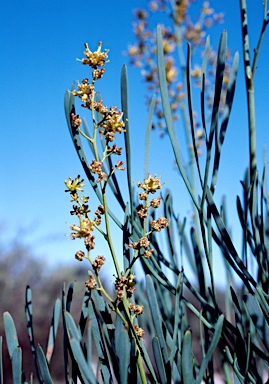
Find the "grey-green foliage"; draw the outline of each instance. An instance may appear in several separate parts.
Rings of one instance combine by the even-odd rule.
[[[137,283],[134,301],[144,305],[144,312],[139,318],[139,324],[146,332],[144,341],[134,336],[133,323],[124,328],[121,318],[117,317],[99,291],[86,291],[82,305],[80,320],[77,325],[72,316],[73,285],[66,291],[63,286],[61,305],[59,299],[55,302],[46,352],[36,342],[34,337],[31,289],[27,288],[25,305],[27,325],[36,371],[36,377],[39,382],[52,383],[53,379],[49,373],[60,317],[63,325],[65,377],[66,382],[76,382],[78,377],[83,383],[141,383],[143,378],[137,364],[139,353],[142,357],[148,381],[152,383],[199,383],[203,380],[208,383],[213,383],[216,363],[226,383],[262,383],[264,370],[268,370],[269,354],[269,267],[269,203],[266,169],[260,181],[247,171],[243,183],[243,199],[237,198],[237,208],[243,231],[243,253],[241,257],[235,248],[229,233],[225,205],[219,207],[214,199],[214,187],[217,180],[221,155],[234,97],[238,64],[238,54],[235,55],[230,75],[223,116],[219,117],[219,109],[227,45],[226,31],[222,33],[218,53],[214,99],[209,127],[203,119],[206,154],[206,168],[202,169],[197,152],[194,133],[190,74],[190,60],[187,61],[187,80],[189,112],[196,167],[201,189],[201,195],[194,189],[181,162],[179,146],[173,124],[166,82],[161,29],[157,27],[157,39],[159,80],[164,114],[171,145],[179,171],[192,200],[198,225],[193,225],[189,235],[186,230],[185,221],[180,221],[174,210],[172,196],[168,190],[163,197],[164,216],[169,219],[170,228],[166,230],[166,249],[162,249],[157,236],[151,234],[150,239],[154,252],[151,258],[141,260],[146,282]],[[129,134],[129,124],[126,119],[125,145],[127,165],[127,183],[129,187],[129,203],[124,203],[116,176],[111,179],[110,187],[125,214],[123,224],[111,210],[110,216],[123,232],[122,240],[125,270],[132,265],[132,256],[126,244],[137,241],[143,233],[140,223],[134,213],[136,198],[132,185],[131,164],[131,148]],[[26,382],[22,364],[22,354],[13,320],[9,313],[4,313],[4,322],[8,351],[11,360],[14,382]],[[228,282],[225,313],[219,304],[212,264],[213,260],[212,247],[215,242],[223,258]],[[82,141],[70,122],[70,114],[76,112],[72,94],[67,93],[65,97],[65,110],[70,132],[83,167],[91,183],[93,190],[97,191],[96,184],[87,166],[87,160]],[[190,283],[179,258],[177,244],[181,246],[181,252],[187,255],[194,272],[197,276],[197,286]],[[121,79],[122,108],[125,118],[128,118],[128,89],[127,72],[124,66]],[[151,121],[154,103],[154,99],[150,107],[145,144],[145,175],[148,165]],[[201,88],[202,107],[205,94],[205,74],[209,43],[208,39],[203,62]],[[196,333],[191,331],[188,317],[190,311],[197,317]],[[193,354],[193,336],[198,337],[201,350],[200,357]],[[256,261],[257,275],[250,272],[248,264],[250,258]],[[233,281],[235,273],[241,282],[237,287]],[[0,369],[0,381],[4,383],[2,363]],[[127,308],[122,304],[121,313],[125,318]],[[195,299],[195,304],[190,301],[189,291]],[[112,164],[107,162],[106,167],[111,168]]]

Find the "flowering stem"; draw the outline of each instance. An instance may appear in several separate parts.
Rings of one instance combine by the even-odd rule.
[[[143,384],[147,384],[147,381],[144,369],[142,360],[140,351],[138,349],[136,345],[138,356],[137,363],[140,375],[141,380]]]
[[[93,138],[91,141],[93,145],[93,149],[96,162],[97,161],[99,161],[99,156],[96,142],[98,126],[95,120],[94,111],[94,98],[95,92],[93,91],[91,99],[91,110],[93,125],[94,127]],[[93,83],[94,85],[94,82]]]
[[[95,141],[88,136],[80,129],[79,128],[79,133],[90,142],[93,144],[94,142]]]
[[[121,275],[120,270],[115,252],[111,236],[109,221],[108,209],[105,191],[102,189],[103,192],[102,193],[104,209],[104,213],[106,226],[106,239],[108,243],[113,260],[114,265],[116,270],[117,276],[120,277]]]

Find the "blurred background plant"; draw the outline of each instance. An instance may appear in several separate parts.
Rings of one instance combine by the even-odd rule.
[[[201,162],[198,151],[201,145],[197,142],[192,93],[192,48],[188,45],[186,60],[184,93],[191,153],[194,176],[190,178],[181,155],[174,127],[174,110],[171,106],[171,96],[166,54],[166,27],[158,26],[156,44],[158,84],[166,133],[169,138],[177,166],[190,197],[196,217],[191,225],[190,234],[186,229],[186,219],[181,220],[174,209],[172,193],[168,190],[150,201],[149,196],[163,187],[159,177],[148,173],[149,144],[156,101],[155,95],[151,98],[146,133],[144,180],[138,183],[139,193],[133,188],[130,134],[128,114],[128,81],[126,67],[121,72],[121,110],[104,106],[100,96],[96,95],[95,82],[105,74],[102,68],[107,60],[107,52],[101,50],[101,42],[95,52],[86,44],[82,63],[92,66],[92,82],[85,78],[65,96],[65,110],[70,133],[85,173],[100,204],[90,220],[89,196],[79,196],[85,186],[80,177],[66,179],[65,184],[73,205],[71,215],[77,218],[78,224],[71,224],[71,239],[83,239],[86,252],[79,250],[75,256],[78,261],[89,260],[90,269],[81,310],[77,309],[73,282],[67,289],[63,285],[61,305],[59,299],[55,302],[47,345],[39,346],[33,336],[33,313],[31,288],[26,289],[25,310],[37,381],[52,384],[52,356],[57,340],[63,341],[63,370],[66,382],[126,382],[197,383],[213,383],[217,372],[221,374],[221,381],[229,383],[262,383],[268,380],[269,344],[268,294],[269,212],[266,161],[260,180],[257,174],[255,137],[254,80],[256,60],[267,23],[267,1],[263,3],[264,19],[252,66],[249,61],[249,55],[246,3],[242,0],[241,7],[246,87],[248,98],[249,130],[249,162],[243,181],[243,199],[237,198],[237,208],[243,234],[241,255],[235,248],[228,229],[228,215],[224,199],[218,207],[215,196],[221,153],[233,103],[238,67],[238,53],[235,54],[226,80],[225,65],[227,58],[227,35],[223,32],[216,57],[212,103],[205,108],[207,68],[211,56],[210,41],[206,40],[200,75],[201,117],[203,136],[205,143],[205,162]],[[12,317],[5,311],[4,325],[14,382],[27,382],[29,375],[26,370],[22,372],[22,351]],[[92,255],[96,250],[93,231],[98,232],[108,244],[116,273],[113,280],[103,274],[106,259],[99,255],[93,260]],[[216,290],[217,275],[212,272],[217,248],[222,255],[227,282],[225,297]],[[80,98],[84,109],[89,109],[92,128],[76,113],[74,97]],[[191,283],[184,270],[183,255],[187,256],[197,280],[196,284]],[[116,133],[124,133],[123,147],[111,146]],[[141,261],[144,279],[135,281],[137,260]],[[120,155],[124,147],[126,171],[123,167],[123,161],[113,162],[113,155]],[[115,206],[109,204],[113,196],[122,211],[121,218],[114,213]],[[177,13],[181,10],[184,16],[187,3],[172,3]],[[151,2],[151,9],[156,10],[157,5],[164,11],[166,2]],[[115,251],[114,242],[122,242],[122,254]],[[62,334],[57,333],[62,306]],[[33,287],[40,285],[40,280],[32,280],[25,275]],[[110,225],[113,221],[119,232],[111,232]],[[207,1],[204,13],[209,15],[211,10]],[[119,260],[123,255],[123,271],[119,266]],[[118,177],[118,170],[124,171],[124,178]],[[174,16],[176,25],[182,22]],[[3,383],[3,373],[1,365],[0,376]],[[128,188],[125,196],[123,182]],[[17,275],[13,264],[11,272]],[[200,187],[196,189],[196,176]],[[93,159],[88,161],[88,151]],[[29,364],[23,362],[24,370]],[[91,151],[84,150],[87,144]],[[41,274],[37,267],[36,276]],[[181,41],[175,40],[180,47]]]
[[[167,130],[161,105],[156,57],[156,35],[154,25],[150,18],[158,19],[158,13],[161,20],[167,20],[162,23],[163,46],[165,59],[165,69],[173,120],[177,121],[180,117],[187,133],[187,144],[190,149],[192,144],[188,133],[190,129],[187,110],[186,85],[186,43],[190,43],[192,47],[191,70],[191,76],[196,87],[201,88],[201,59],[205,46],[206,38],[210,33],[210,28],[217,24],[223,23],[224,13],[217,13],[211,6],[209,1],[202,1],[201,8],[197,13],[197,2],[187,0],[179,1],[157,0],[159,1],[149,1],[146,8],[137,9],[134,13],[133,29],[136,42],[128,47],[128,53],[131,64],[139,68],[147,86],[147,103],[149,104],[154,93],[158,94],[156,104],[153,128],[159,128],[161,135],[167,134]],[[216,69],[217,52],[210,46],[206,78],[205,89],[208,115],[210,115],[213,101],[215,67]],[[226,95],[231,59],[231,53],[227,49],[227,56],[220,107],[220,113],[222,113]],[[197,128],[201,128],[200,118],[194,110],[194,117]],[[198,140],[202,138],[198,130]],[[196,11],[191,10],[195,7]]]

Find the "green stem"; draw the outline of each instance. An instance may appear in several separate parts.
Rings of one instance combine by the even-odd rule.
[[[93,144],[94,141],[80,129],[79,128],[79,133],[91,143]]]
[[[112,257],[113,261],[116,271],[118,277],[120,278],[121,275],[119,266],[115,252],[112,240],[110,228],[109,219],[108,209],[106,195],[104,189],[102,189],[102,193],[104,209],[105,213],[104,214],[105,218],[106,230],[106,239],[108,243]]]
[[[143,384],[147,384],[147,381],[144,369],[142,360],[141,355],[139,351],[140,350],[137,350],[138,354],[137,364],[139,371],[141,380]]]
[[[254,81],[254,77],[256,69],[257,60],[259,52],[263,38],[266,27],[269,21],[267,19],[267,0],[264,0],[263,3],[264,9],[263,22],[262,26],[261,31],[258,42],[257,47],[254,51],[254,57],[252,67],[252,81]]]
[[[257,168],[256,151],[256,134],[255,113],[254,90],[253,75],[250,64],[249,47],[248,26],[247,13],[247,9],[246,0],[240,0],[241,18],[243,50],[244,54],[244,59],[245,79],[247,95],[248,111],[249,140],[249,155],[250,177],[250,183],[254,183]]]

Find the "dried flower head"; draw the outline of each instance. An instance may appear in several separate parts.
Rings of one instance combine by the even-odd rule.
[[[132,295],[135,290],[135,286],[134,288],[135,283],[134,278],[135,280],[135,275],[131,274],[127,277],[123,276],[120,278],[117,277],[115,283],[115,287],[117,291],[117,297],[120,299],[122,299],[124,294],[124,287],[129,298]]]
[[[154,251],[154,249],[149,249],[151,250],[145,250],[143,254],[143,258],[144,257],[147,259],[149,259],[152,255]]]
[[[136,334],[138,337],[143,339],[143,334],[146,332],[136,324],[134,324],[134,327]]]
[[[144,192],[141,192],[139,195],[139,199],[142,201],[146,201],[148,198],[148,193]]]
[[[139,244],[140,248],[147,248],[150,244],[150,243],[147,237],[143,237],[139,240]]]
[[[92,265],[95,270],[98,271],[100,270],[102,266],[105,262],[105,260],[106,260],[104,256],[97,256],[93,262]]]
[[[89,169],[90,169],[92,173],[94,173],[98,175],[98,180],[97,178],[96,182],[100,182],[100,180],[105,179],[107,175],[106,174],[105,172],[102,172],[102,169],[103,163],[94,159],[93,159],[91,164],[89,165]]]
[[[163,217],[160,217],[160,218],[149,223],[152,229],[153,230],[159,232],[163,229],[167,227],[168,225],[168,219]]]
[[[82,120],[81,120],[79,115],[75,115],[73,112],[71,115],[72,126],[75,128],[77,128],[81,126],[82,122]]]
[[[90,290],[94,289],[97,285],[97,283],[93,275],[94,274],[89,274],[89,281],[88,279],[85,283],[86,287]]]
[[[82,261],[85,255],[85,253],[84,252],[80,250],[81,251],[77,251],[75,255],[75,258],[80,261]]]
[[[139,315],[143,313],[144,311],[144,306],[142,305],[134,305],[133,303],[129,303],[129,308],[130,312],[134,312],[136,314],[134,315]]]
[[[143,206],[141,203],[140,205],[139,205],[136,207],[137,215],[140,219],[146,219],[148,214],[148,208]]]
[[[86,247],[87,250],[89,251],[93,249],[94,249],[95,245],[94,238],[95,240],[95,236],[94,236],[91,234],[90,234],[84,238],[84,243]]]
[[[158,208],[160,205],[161,197],[159,196],[160,197],[151,200],[150,205],[150,206],[154,208]]]
[[[92,76],[94,80],[98,80],[102,78],[102,77],[105,72],[105,68],[100,68],[102,69],[94,69],[92,73]]]

